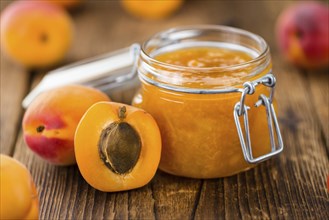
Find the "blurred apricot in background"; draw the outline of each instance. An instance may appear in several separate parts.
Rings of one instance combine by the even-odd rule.
[[[20,0],[9,4],[3,11],[1,15],[0,27],[1,33],[1,50],[10,58],[25,67],[30,68],[42,68],[52,66],[62,60],[66,54],[72,42],[73,34],[73,22],[69,14],[62,8],[45,1],[36,1]]]
[[[294,65],[300,68],[307,69],[329,68],[329,9],[328,4],[318,1],[304,1],[295,3],[283,10],[278,18],[276,26],[276,32],[278,45],[282,53],[287,60]]]
[[[173,14],[176,11],[183,5],[184,1],[185,0],[121,0],[121,3],[124,9],[130,14],[138,18],[150,20],[157,20],[166,18]]]

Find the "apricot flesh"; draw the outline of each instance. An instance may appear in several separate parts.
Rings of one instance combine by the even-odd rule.
[[[159,129],[155,121],[152,116],[141,109],[119,103],[109,102],[99,102],[89,108],[82,118],[77,128],[74,141],[75,145],[75,153],[77,162],[80,172],[86,181],[93,187],[101,191],[110,192],[128,190],[144,186],[152,179],[156,172],[160,161],[161,151],[161,138]],[[130,131],[123,135],[117,135],[122,140],[118,140],[113,136],[107,135],[111,138],[105,138],[105,144],[99,145],[105,131],[113,124],[129,125],[135,131],[139,138],[132,137]],[[119,110],[123,107],[127,108],[124,118],[120,117]],[[140,149],[134,145],[140,139]],[[108,129],[111,133],[114,129]],[[111,147],[114,151],[110,152]],[[113,167],[119,168],[114,170]]]
[[[1,41],[1,48],[4,53],[13,60],[25,67],[30,68],[42,68],[51,66],[57,63],[63,59],[71,44],[73,36],[73,24],[72,20],[65,10],[53,4],[42,1],[16,1],[7,6],[1,15],[0,27]]]
[[[1,158],[0,163],[0,179],[1,183],[0,192],[0,219],[38,219],[38,215],[39,207],[38,197],[34,182],[29,172],[25,166],[15,159],[5,155],[1,154],[0,157]]]
[[[35,99],[28,108],[24,115],[23,122],[23,131],[24,139],[29,148],[38,155],[49,162],[58,165],[69,165],[75,163],[74,144],[74,136],[76,128],[81,118],[87,109],[96,102],[110,100],[107,95],[98,90],[80,85],[68,85],[44,92]]]

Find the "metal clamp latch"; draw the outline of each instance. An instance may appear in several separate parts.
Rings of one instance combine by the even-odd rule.
[[[283,149],[283,142],[274,108],[272,103],[276,81],[275,77],[271,73],[266,75],[260,79],[252,82],[248,82],[244,83],[241,97],[240,102],[236,103],[234,110],[234,118],[244,157],[247,162],[252,164],[261,162],[268,159],[273,156],[279,154]],[[271,152],[268,153],[255,158],[253,156],[251,144],[249,128],[248,111],[250,107],[244,104],[245,97],[247,94],[252,95],[255,91],[255,87],[260,84],[262,84],[266,86],[271,88],[270,98],[261,93],[259,100],[255,103],[255,107],[258,107],[262,105],[265,106],[266,110],[267,119],[269,132],[270,136]],[[242,130],[239,118],[239,117],[243,116],[244,118],[245,138]],[[275,139],[276,136],[277,142]]]

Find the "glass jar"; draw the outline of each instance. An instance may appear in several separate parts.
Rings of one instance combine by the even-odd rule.
[[[141,89],[133,100],[133,105],[144,109],[154,117],[160,128],[163,146],[159,169],[175,175],[197,178],[213,178],[229,176],[251,168],[256,164],[282,151],[283,145],[272,102],[275,83],[275,78],[272,73],[272,68],[269,48],[265,41],[259,36],[240,29],[222,26],[203,25],[176,28],[156,34],[143,44],[138,63],[138,72],[141,82]],[[157,60],[158,55],[184,48],[197,48],[200,47],[216,47],[246,53],[251,56],[251,60],[239,64],[208,67],[194,67],[171,64]]]

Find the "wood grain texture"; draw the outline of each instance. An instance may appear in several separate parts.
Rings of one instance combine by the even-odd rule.
[[[36,85],[45,72],[36,72],[32,79],[14,64],[1,56],[1,152],[8,153],[13,152],[13,156],[28,166],[36,183],[40,201],[40,219],[198,219],[329,219],[329,199],[326,187],[326,178],[329,173],[328,148],[328,72],[321,74],[300,71],[290,66],[281,57],[276,48],[273,26],[280,11],[292,2],[286,1],[196,1],[188,0],[182,9],[169,19],[160,21],[142,21],[127,15],[120,6],[118,1],[87,1],[81,8],[71,12],[76,28],[75,40],[63,64],[105,53],[127,46],[134,42],[142,42],[158,31],[182,25],[195,24],[229,24],[246,29],[261,35],[269,42],[273,57],[273,68],[278,80],[276,95],[279,107],[278,112],[285,148],[281,155],[263,163],[253,169],[231,177],[207,180],[192,179],[173,176],[159,171],[150,183],[139,189],[115,193],[104,193],[90,187],[81,176],[77,166],[61,167],[52,166],[38,157],[29,150],[24,142],[19,124],[22,116],[21,101],[27,90]],[[116,98],[128,100],[124,93],[117,93]]]
[[[0,100],[1,104],[0,109],[1,114],[0,118],[1,127],[0,142],[1,150],[0,152],[4,154],[11,155],[14,149],[17,136],[17,132],[21,127],[21,121],[23,110],[21,106],[21,101],[26,94],[29,88],[29,82],[30,74],[26,71],[15,64],[2,54],[1,56],[0,69],[1,73]]]
[[[328,108],[329,104],[329,74],[327,69],[322,71],[308,71],[306,79],[308,81],[305,90],[310,93],[311,99],[309,104],[313,105],[317,115],[317,121],[321,124],[323,137],[325,140],[327,151],[327,155],[329,155],[329,112]]]
[[[298,212],[290,212],[295,217],[314,217],[320,219],[328,219],[328,193],[326,189],[326,181],[329,169],[328,156],[324,142],[321,135],[321,125],[318,120],[316,113],[315,106],[309,104],[312,98],[312,93],[305,89],[309,83],[307,79],[303,77],[303,74],[295,69],[282,66],[278,79],[281,89],[277,89],[277,95],[281,116],[280,115],[281,128],[286,147],[285,152],[281,157],[280,167],[285,168],[285,173],[277,173],[286,180],[284,187],[280,186],[279,189],[286,189],[285,195],[287,196],[283,198],[288,200],[292,211],[298,207],[303,207]],[[277,66],[281,67],[280,63],[278,61]]]

